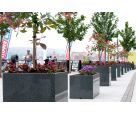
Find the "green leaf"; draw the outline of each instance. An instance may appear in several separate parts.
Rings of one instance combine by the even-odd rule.
[[[45,51],[47,47],[45,44],[41,43],[40,44],[40,45]]]
[[[47,29],[50,30],[50,27],[46,26]]]
[[[52,20],[48,19],[46,21],[46,25],[50,25],[53,24]]]
[[[32,22],[28,22],[27,25],[28,28],[32,28]]]
[[[41,28],[40,33],[44,33],[46,31],[46,27],[42,27],[44,28]]]
[[[49,26],[52,28],[57,28],[57,25],[54,24],[54,25]]]
[[[23,33],[27,32],[26,29],[22,29],[22,30],[19,31]]]

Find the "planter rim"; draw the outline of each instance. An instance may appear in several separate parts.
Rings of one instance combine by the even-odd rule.
[[[93,75],[81,75],[81,74],[69,75],[72,76],[78,75],[81,76],[93,76],[98,74],[100,73],[97,73]]]
[[[64,73],[68,73],[66,72],[62,72],[50,73],[8,73],[4,72],[3,74],[53,74]]]

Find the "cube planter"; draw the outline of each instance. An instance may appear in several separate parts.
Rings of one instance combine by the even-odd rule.
[[[70,98],[77,99],[92,99],[96,97],[99,93],[100,83],[100,76],[98,72],[97,74],[93,75],[78,75],[80,74],[75,75],[71,75],[70,78]]]
[[[131,63],[128,63],[128,69],[129,71],[132,70],[131,67]]]
[[[127,63],[124,64],[124,69],[126,70],[124,70],[126,74],[127,72]]]
[[[131,67],[133,71],[135,68],[135,67],[134,63],[131,63]]]
[[[124,64],[120,64],[121,68],[121,75],[124,75]]]
[[[120,64],[116,64],[117,70],[117,77],[121,77],[121,65]]]
[[[61,73],[4,73],[3,76],[3,101],[6,102],[55,102],[57,96],[63,94],[64,96],[67,91],[67,86],[68,88],[67,81],[67,73],[63,72],[59,72]]]
[[[97,67],[96,65],[95,71],[99,73],[100,73],[100,86],[110,86],[111,84],[111,76],[108,74],[110,74],[109,70],[109,66],[107,65],[98,65]]]
[[[114,65],[111,65],[111,79],[112,81],[116,81],[117,80],[116,71],[116,67],[117,69],[116,64],[112,64]]]

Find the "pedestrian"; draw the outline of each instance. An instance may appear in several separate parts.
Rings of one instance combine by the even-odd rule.
[[[81,60],[79,60],[78,65],[78,71],[82,69],[82,64]]]
[[[55,55],[53,59],[56,63],[57,61],[57,59]]]
[[[27,50],[27,53],[25,57],[25,62],[30,68],[32,64],[32,53],[31,55],[30,50]]]
[[[16,71],[18,71],[19,61],[19,57],[16,53],[15,55],[12,55],[11,58],[11,62],[15,65],[16,69]]]
[[[46,62],[43,64],[47,65],[49,61],[49,58],[48,58],[44,60]]]
[[[52,56],[49,56],[49,60],[52,60]]]
[[[16,65],[16,64],[19,60],[19,58],[17,54],[13,55],[11,57],[11,62]]]

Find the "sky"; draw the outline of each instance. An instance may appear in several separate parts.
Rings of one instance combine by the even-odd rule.
[[[66,41],[62,36],[62,35],[57,33],[56,30],[49,30],[42,34],[38,35],[39,38],[45,36],[47,37],[45,38],[43,38],[42,41],[44,43],[47,45],[47,48],[59,49],[64,50],[66,49],[67,42]],[[32,30],[29,30],[25,33],[20,33],[16,36],[17,33],[13,31],[9,47],[32,47],[32,45],[30,41],[28,41],[32,39]],[[115,11],[114,14],[119,18],[118,27],[119,29],[123,29],[126,21],[128,21],[130,26],[132,26],[136,31],[136,15],[128,10],[127,12],[122,10],[118,10],[120,11]],[[86,46],[90,44],[89,39],[92,34],[93,27],[91,27],[88,31],[86,35],[85,35],[83,40],[81,41],[77,41],[73,42],[72,47],[72,51],[79,52],[86,51]],[[80,14],[82,14],[86,16],[86,18],[85,23],[89,23],[94,12],[92,11],[93,12],[87,11],[83,11],[85,12],[78,12],[80,16]],[[51,12],[52,15],[56,14],[56,12]],[[116,41],[116,39],[113,40]],[[120,37],[119,39],[121,39]]]

